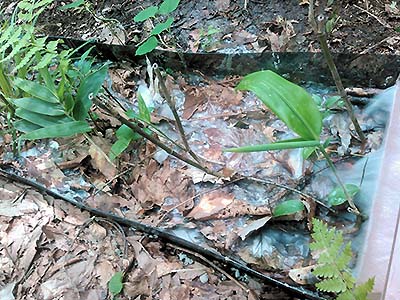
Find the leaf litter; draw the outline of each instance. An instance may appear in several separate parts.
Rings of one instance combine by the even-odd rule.
[[[113,135],[93,136],[89,139],[80,137],[40,143],[23,150],[19,161],[10,161],[3,149],[3,161],[16,169],[22,170],[22,175],[33,179],[47,187],[79,199],[96,208],[145,223],[170,229],[173,233],[199,244],[235,256],[278,279],[288,281],[299,274],[304,279],[295,281],[300,284],[308,283],[309,270],[303,267],[310,265],[308,223],[290,216],[284,220],[275,220],[272,216],[273,208],[288,197],[304,200],[283,186],[301,190],[310,167],[298,150],[243,154],[222,152],[225,148],[251,144],[275,142],[292,134],[251,94],[236,93],[233,88],[236,78],[217,80],[196,74],[195,76],[170,78],[171,91],[180,105],[177,105],[192,150],[208,164],[223,170],[227,175],[227,179],[218,181],[168,155],[159,156],[160,150],[148,143],[140,142],[113,163],[107,157],[111,144],[115,141]],[[60,296],[69,299],[106,299],[108,282],[118,272],[122,272],[124,287],[121,299],[140,297],[165,299],[254,299],[279,292],[239,273],[231,280],[203,261],[195,262],[186,255],[161,241],[129,229],[123,229],[113,222],[95,217],[68,204],[19,185],[1,180],[0,235],[1,281],[8,284],[0,287],[0,295],[29,299],[55,299]],[[332,133],[339,140],[331,151],[346,153],[360,151],[350,144],[351,136],[344,114],[336,114],[334,125],[325,135]],[[118,96],[123,105],[135,108],[136,95],[124,91],[135,86],[131,73],[111,69],[111,78],[122,78],[112,93]],[[173,120],[159,98],[152,116],[164,133],[176,133]],[[322,199],[327,196],[333,185],[330,175],[322,172],[305,191]],[[327,211],[321,208],[318,213],[329,222],[351,230],[351,223],[342,218],[327,216]],[[228,178],[234,174],[264,178],[279,184],[264,184],[245,179],[230,183]],[[99,124],[113,128],[118,127],[118,122],[110,116],[99,114]],[[378,145],[383,131],[375,130],[370,133],[372,143]],[[315,202],[308,200],[307,219],[316,213]],[[151,98],[158,93],[153,84],[145,87]],[[250,294],[234,281],[242,281],[252,290]],[[171,136],[176,140],[180,137],[176,134]],[[348,161],[348,169],[354,162]]]

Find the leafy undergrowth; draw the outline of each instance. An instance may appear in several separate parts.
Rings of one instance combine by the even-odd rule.
[[[357,230],[351,217],[343,218],[316,204],[311,198],[294,193],[289,189],[298,189],[324,200],[335,186],[329,172],[323,172],[324,165],[305,161],[300,150],[243,154],[237,153],[224,153],[223,149],[245,145],[267,143],[291,137],[287,128],[252,95],[233,91],[239,79],[234,77],[217,80],[197,75],[192,77],[177,75],[168,77],[167,85],[174,97],[193,151],[211,167],[221,170],[226,174],[225,180],[218,179],[178,161],[148,142],[140,140],[133,143],[113,162],[107,157],[115,140],[114,132],[120,125],[117,119],[98,108],[92,114],[96,116],[96,130],[89,139],[83,136],[49,141],[41,141],[24,145],[19,160],[13,160],[10,151],[11,136],[5,135],[1,147],[2,162],[22,171],[22,175],[71,197],[78,197],[88,205],[128,218],[136,219],[150,225],[168,228],[177,235],[198,244],[215,248],[224,253],[234,255],[280,279],[309,285],[313,281],[299,280],[297,274],[307,273],[303,267],[313,263],[310,259],[310,220],[316,216],[349,232]],[[115,273],[125,271],[133,263],[123,280],[124,288],[120,299],[133,299],[140,295],[148,299],[284,299],[288,297],[262,285],[253,279],[231,270],[227,270],[240,281],[230,279],[216,270],[206,267],[185,254],[153,237],[149,237],[122,228],[106,219],[92,218],[89,214],[60,201],[44,197],[34,191],[3,180],[0,184],[1,203],[0,212],[1,267],[0,281],[9,283],[9,291],[18,283],[17,295],[26,299],[57,299],[62,296],[66,299],[104,299],[107,292],[107,283]],[[126,107],[137,108],[133,87],[140,89],[146,105],[154,107],[150,121],[173,140],[179,140],[170,111],[155,88],[140,81],[141,70],[128,71],[128,68],[112,68],[109,72],[112,94]],[[348,118],[343,113],[328,116],[329,125],[323,135],[333,135],[336,139],[329,150],[340,158],[347,152],[357,153],[361,150],[352,144]],[[370,130],[368,149],[378,149],[382,138],[382,131]],[[228,180],[234,174],[240,174],[268,181],[239,180],[233,183]],[[361,115],[361,125],[372,124],[368,115]],[[358,185],[362,167],[352,180]],[[352,161],[346,161],[343,168],[352,168]],[[329,89],[317,92],[327,98]],[[288,208],[282,209],[284,200],[290,200]],[[305,179],[313,182],[303,189]],[[313,170],[318,176],[308,176]]]

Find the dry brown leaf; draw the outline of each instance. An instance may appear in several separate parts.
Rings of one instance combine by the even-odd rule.
[[[29,177],[33,178],[43,184],[47,187],[64,187],[64,180],[67,178],[50,157],[50,153],[48,153],[42,157],[27,157],[26,160],[27,169],[27,173]]]
[[[219,191],[214,191],[202,196],[199,203],[186,217],[197,219],[195,220],[205,220],[210,218],[219,213],[232,203],[234,199],[233,195],[225,192]]]
[[[89,150],[89,154],[92,159],[91,161],[94,168],[100,171],[107,179],[111,179],[115,177],[117,173],[117,169],[115,165],[111,161],[108,157],[107,153],[108,154],[111,148],[111,144],[107,139],[95,136],[93,136],[91,144]]]

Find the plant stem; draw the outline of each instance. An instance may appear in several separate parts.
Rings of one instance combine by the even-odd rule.
[[[318,147],[321,152],[327,161],[328,164],[333,173],[342,189],[346,197],[350,207],[351,211],[352,212],[357,215],[361,215],[360,211],[358,209],[354,203],[353,199],[352,198],[349,194],[345,186],[345,185],[341,179],[332,161],[322,145]]]
[[[192,160],[178,153],[171,148],[164,144],[159,140],[150,134],[146,133],[144,130],[134,123],[131,122],[127,119],[123,117],[111,108],[104,105],[99,100],[96,104],[103,109],[111,114],[123,124],[127,126],[136,132],[143,137],[173,156],[194,167],[199,169],[208,174],[215,176],[219,178],[224,177],[223,174],[218,173],[211,170],[195,161]]]
[[[339,93],[340,97],[344,100],[346,108],[352,122],[361,142],[363,148],[366,142],[365,136],[359,124],[357,119],[354,114],[353,108],[350,100],[346,92],[330,51],[328,46],[327,39],[327,34],[325,28],[325,22],[322,20],[316,20],[315,15],[314,4],[314,0],[310,0],[309,7],[309,14],[308,16],[310,25],[318,37],[319,42],[325,59]]]
[[[156,68],[154,68],[156,74],[159,80],[160,85],[163,95],[169,106],[174,116],[176,123],[180,136],[186,150],[192,157],[194,159],[198,162],[200,162],[199,158],[197,156],[191,149],[186,138],[184,130],[179,116],[177,112],[171,96],[165,84],[164,78],[162,76],[157,66]]]

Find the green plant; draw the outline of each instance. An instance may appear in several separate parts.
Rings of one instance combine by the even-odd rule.
[[[116,132],[117,141],[112,145],[110,151],[109,156],[112,161],[124,151],[126,150],[131,143],[138,140],[142,138],[141,136],[126,125],[122,124]],[[151,124],[150,114],[151,112],[149,108],[147,107],[145,102],[140,94],[138,94],[138,106],[139,112],[138,114],[131,110],[127,111],[126,114],[129,119],[133,119],[136,123],[140,121],[147,125]],[[148,128],[144,128],[144,131],[149,134],[151,134],[151,132]]]
[[[93,98],[99,91],[107,73],[107,64],[96,67],[93,60],[88,58],[89,50],[79,58],[74,59],[75,51],[69,50],[58,50],[63,41],[48,41],[47,37],[36,38],[35,33],[35,23],[38,16],[53,0],[25,0],[18,3],[18,14],[15,13],[11,21],[2,25],[3,30],[0,36],[0,92],[2,104],[9,111],[12,128],[23,133],[20,138],[30,140],[53,137],[61,137],[86,132],[91,130],[86,120]]]
[[[206,50],[210,48],[215,41],[214,40],[214,35],[220,32],[220,30],[210,25],[207,30],[201,29],[200,28],[200,33],[199,40],[202,48]]]
[[[310,94],[298,85],[294,84],[275,73],[271,71],[260,71],[246,75],[235,89],[251,91],[285,123],[298,137],[291,139],[268,144],[252,145],[235,148],[226,149],[225,152],[247,152],[264,151],[299,148],[309,148],[313,151],[317,150],[322,153],[333,172],[353,212],[360,214],[353,201],[353,195],[350,194],[346,186],[338,175],[334,166],[330,158],[325,149],[329,141],[321,141],[320,136],[322,128],[322,115],[317,105]]]
[[[325,292],[331,292],[337,295],[337,300],[366,300],[368,295],[372,291],[374,284],[374,278],[370,278],[367,282],[359,285],[354,284],[356,281],[352,274],[349,264],[352,257],[351,242],[344,244],[342,232],[335,230],[335,228],[328,229],[328,226],[322,221],[317,219],[313,219],[313,232],[312,237],[315,241],[310,244],[310,249],[318,253],[317,265],[312,273],[322,280],[316,284],[317,290]]]
[[[109,281],[108,284],[108,288],[113,297],[113,299],[116,299],[116,296],[120,294],[122,292],[123,288],[123,281],[124,273],[122,272],[116,272]]]
[[[152,30],[145,40],[140,44],[136,51],[135,55],[143,55],[150,52],[156,48],[159,43],[159,39],[157,38],[163,31],[169,30],[174,20],[173,18],[169,16],[178,7],[180,0],[165,0],[158,6],[151,6],[143,10],[137,14],[134,18],[134,22],[142,22],[154,18],[158,20],[158,23],[154,26]],[[168,17],[163,23],[158,16],[163,16]]]

